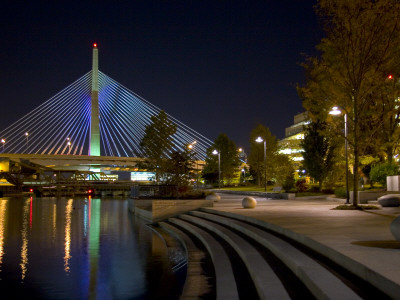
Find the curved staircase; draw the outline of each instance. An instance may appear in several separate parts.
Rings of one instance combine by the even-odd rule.
[[[326,257],[322,251],[316,251],[308,247],[303,243],[301,238],[293,239],[291,232],[268,223],[227,212],[218,211],[207,208],[202,208],[158,223],[160,229],[180,240],[187,252],[187,276],[181,299],[314,299],[392,299],[387,294],[369,282],[356,276],[344,267]]]

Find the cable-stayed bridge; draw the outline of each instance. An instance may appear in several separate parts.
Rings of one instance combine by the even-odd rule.
[[[93,53],[93,69],[27,114],[0,132],[1,143],[0,148],[2,155],[8,154],[29,154],[36,158],[50,155],[64,160],[73,159],[73,156],[87,156],[88,163],[100,155],[104,159],[118,157],[132,161],[132,157],[144,157],[139,144],[144,135],[145,127],[151,123],[150,118],[158,114],[162,110],[152,104],[105,74],[98,70],[98,49],[94,44]],[[195,143],[194,151],[196,160],[204,161],[206,150],[213,143],[202,135],[168,114],[169,118],[177,125],[177,131],[172,137],[174,147],[173,151],[182,151],[190,144]]]

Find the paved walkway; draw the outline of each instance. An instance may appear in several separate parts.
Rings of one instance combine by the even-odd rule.
[[[218,193],[221,197],[220,201],[214,203],[214,209],[226,211],[247,216],[265,221],[291,230],[295,232],[306,236],[318,242],[326,245],[362,264],[400,285],[400,241],[395,240],[389,229],[390,224],[400,213],[400,207],[385,207],[378,210],[361,211],[355,210],[332,210],[341,203],[325,197],[296,198],[295,200],[274,200],[261,197],[253,196],[257,201],[257,206],[252,209],[243,209],[241,203],[245,196],[241,195]]]

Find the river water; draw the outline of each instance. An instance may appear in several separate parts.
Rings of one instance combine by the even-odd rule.
[[[7,294],[19,299],[177,299],[181,289],[186,267],[177,268],[172,262],[162,239],[147,225],[128,211],[127,199],[69,198],[61,198],[9,197],[0,199],[0,290],[2,295]],[[184,254],[177,251],[183,260]]]

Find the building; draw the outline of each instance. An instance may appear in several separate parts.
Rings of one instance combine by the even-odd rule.
[[[308,124],[309,122],[308,112],[304,112],[294,116],[294,123],[289,127],[285,128],[285,138],[280,141],[279,144],[281,149],[280,153],[290,156],[288,157],[293,161],[295,170],[295,177],[297,178],[302,177],[304,172],[302,169],[302,162],[303,158],[302,154],[303,150],[300,144],[304,137],[304,126]]]

